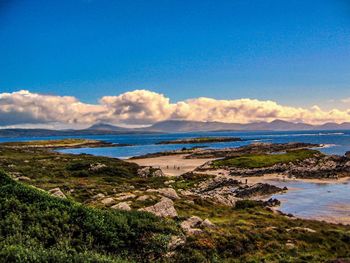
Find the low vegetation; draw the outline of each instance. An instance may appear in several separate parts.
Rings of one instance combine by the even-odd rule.
[[[174,222],[167,222],[147,213],[137,212],[127,212],[112,210],[103,210],[86,207],[78,203],[49,196],[46,192],[15,182],[4,173],[0,171],[0,256],[2,262],[117,262],[141,261],[150,261],[158,259],[166,252],[170,235],[177,232]]]
[[[328,262],[342,258],[350,258],[350,226],[336,225],[318,221],[295,219],[273,212],[258,202],[247,200],[239,201],[235,208],[218,204],[196,197],[183,197],[180,190],[192,189],[212,176],[187,174],[171,180],[163,177],[140,178],[137,174],[138,166],[118,159],[85,155],[60,154],[40,148],[9,148],[0,146],[0,165],[7,173],[0,172],[0,262]],[[168,187],[170,184],[181,196],[173,202],[179,217],[172,219],[160,219],[148,213],[133,211],[122,211],[104,207],[100,202],[86,202],[98,193],[109,195],[130,191],[139,191],[142,196],[147,189]],[[168,243],[172,236],[185,236],[179,225],[190,216],[197,216],[211,221],[215,227],[204,229],[202,233],[188,236],[185,243],[169,253]],[[257,159],[262,166],[272,162],[265,159],[279,157],[279,161],[293,161],[318,153],[314,151],[302,150]],[[59,186],[69,199],[58,199],[35,187],[48,190]],[[137,209],[154,204],[160,198],[156,196],[146,200],[134,201],[131,207]]]
[[[320,153],[319,151],[306,149],[299,150],[289,151],[285,153],[271,154],[251,154],[235,157],[225,158],[221,160],[217,160],[213,162],[213,167],[217,168],[224,167],[249,168],[259,168],[272,166],[276,164],[286,163],[299,161],[319,155]]]

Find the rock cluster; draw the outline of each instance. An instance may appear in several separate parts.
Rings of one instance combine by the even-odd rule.
[[[242,199],[265,196],[277,193],[286,190],[269,184],[265,184],[259,183],[252,186],[244,185],[239,181],[228,176],[219,176],[203,182],[195,188],[190,191],[181,191],[181,194],[185,196],[191,196],[198,197],[202,199],[209,200],[222,205],[234,206],[237,200]]]
[[[182,222],[180,226],[181,226],[182,230],[188,235],[193,235],[200,234],[202,233],[204,228],[212,228],[216,226],[208,219],[203,220],[199,217],[197,216],[193,216]]]
[[[137,172],[138,176],[143,178],[156,177],[163,177],[165,176],[161,169],[159,168],[155,168],[147,166],[145,167],[139,168]]]

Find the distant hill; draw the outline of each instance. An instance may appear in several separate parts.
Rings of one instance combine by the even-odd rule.
[[[129,131],[130,129],[122,127],[116,126],[110,124],[102,123],[98,123],[96,124],[95,124],[86,129],[86,130],[103,131]]]
[[[347,122],[339,124],[335,123],[326,123],[322,125],[314,125],[302,123],[297,123],[280,120],[275,120],[271,122],[256,122],[245,124],[234,123],[214,122],[186,121],[187,120],[168,120],[166,121],[158,122],[148,127],[140,128],[126,128],[104,123],[97,123],[86,129],[76,130],[60,130],[38,129],[0,129],[0,137],[29,137],[52,136],[67,136],[88,135],[125,134],[156,133],[187,132],[210,131],[275,131],[326,130],[350,130],[350,123]]]
[[[267,130],[271,131],[276,130],[276,131],[299,130],[313,130],[321,128],[321,126],[316,126],[308,124],[301,123],[297,123],[289,122],[281,120],[275,120],[271,122],[257,122],[245,124],[234,123],[212,122],[186,121],[176,120],[171,120],[155,123],[147,129],[151,131],[176,132],[205,131],[218,131],[222,130],[245,131]],[[333,129],[345,129],[340,124],[338,127],[334,126]],[[349,127],[350,130],[350,124]]]

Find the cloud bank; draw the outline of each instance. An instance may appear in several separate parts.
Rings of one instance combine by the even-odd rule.
[[[345,122],[350,121],[350,109],[345,110],[335,109],[326,111],[317,106],[305,108],[282,105],[274,101],[250,99],[246,98],[242,99],[220,100],[202,97],[172,103],[169,98],[161,94],[146,90],[135,90],[115,96],[105,96],[100,99],[98,104],[86,104],[71,96],[61,96],[38,94],[23,90],[12,93],[0,93],[0,126],[19,125],[32,125],[58,123],[65,125],[90,125],[97,122],[107,122],[115,124],[134,125],[145,125],[165,120],[172,119],[203,121],[216,121],[234,123],[246,123],[258,121],[271,121],[278,119],[289,121],[316,124],[321,124],[327,122]]]

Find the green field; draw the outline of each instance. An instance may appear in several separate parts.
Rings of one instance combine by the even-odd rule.
[[[221,160],[217,160],[213,162],[213,167],[218,168],[224,167],[247,168],[259,168],[272,166],[276,164],[294,162],[304,160],[308,158],[313,157],[320,154],[318,151],[305,149],[301,150],[290,151],[286,153],[278,154],[263,154],[255,155],[253,154],[249,155],[245,155],[237,157],[226,158]]]

